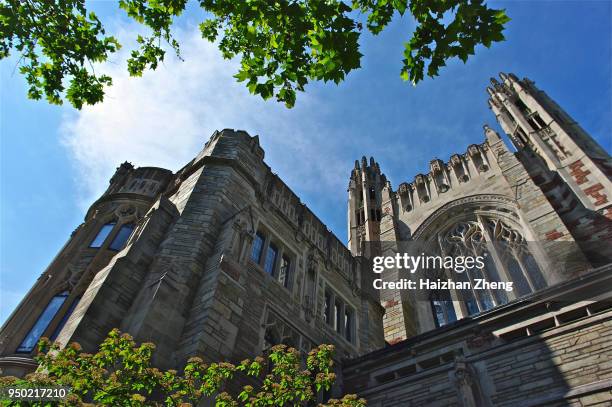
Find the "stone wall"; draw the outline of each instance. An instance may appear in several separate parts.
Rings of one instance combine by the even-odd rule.
[[[354,392],[367,399],[369,406],[378,407],[434,405],[479,406],[514,406],[557,405],[562,406],[610,405],[612,398],[612,297],[606,289],[612,281],[610,266],[591,272],[581,279],[556,285],[530,297],[515,301],[473,318],[461,320],[451,325],[434,330],[358,359],[345,361],[343,373],[346,392]]]
[[[196,157],[176,173],[154,168],[134,169],[129,163],[120,166],[103,196],[91,206],[84,222],[0,332],[0,367],[22,373],[33,368],[31,353],[17,354],[15,350],[57,290],[69,290],[70,300],[78,297],[78,303],[71,313],[67,304],[57,313],[43,334],[48,336],[66,315],[67,321],[57,338],[61,343],[78,342],[91,353],[113,327],[133,335],[137,341],[153,341],[157,346],[154,363],[164,368],[179,367],[189,356],[198,355],[209,361],[226,360],[237,361],[258,355],[274,343],[285,343],[307,352],[319,343],[336,344],[338,358],[360,355],[384,346],[381,306],[376,292],[371,289],[370,273],[362,270],[362,261],[354,256],[263,161],[264,155],[257,138],[244,132],[227,130],[215,133]],[[118,251],[109,249],[110,236],[101,247],[90,247],[91,241],[108,221],[117,226],[131,221],[135,227],[127,243]],[[252,259],[253,245],[257,233],[266,237],[259,261]],[[277,250],[274,264],[267,261],[268,247]],[[333,306],[338,316],[332,318],[328,312]]]

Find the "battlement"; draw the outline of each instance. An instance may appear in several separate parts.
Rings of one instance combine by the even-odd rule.
[[[405,211],[411,211],[416,205],[425,204],[461,185],[468,183],[474,178],[489,171],[491,167],[489,154],[489,145],[486,141],[481,144],[473,144],[468,147],[466,152],[460,154],[456,153],[450,156],[449,160],[445,162],[437,158],[431,160],[429,165],[430,171],[425,174],[417,174],[411,182],[404,182],[399,185],[398,192],[403,201],[408,202],[403,206]]]

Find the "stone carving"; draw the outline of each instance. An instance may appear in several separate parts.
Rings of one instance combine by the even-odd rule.
[[[435,222],[440,218],[448,215],[447,211],[454,207],[468,204],[483,203],[481,204],[491,203],[498,207],[505,207],[512,208],[513,213],[516,206],[516,201],[503,195],[483,194],[481,195],[473,195],[458,199],[448,203],[439,208],[422,223],[415,231],[413,235],[413,239],[418,240],[424,232],[429,229],[430,225]]]
[[[250,228],[249,222],[245,216],[237,216],[232,225],[232,236],[228,250],[232,257],[240,264],[244,263],[246,256],[247,248],[249,247],[254,235],[252,228]]]
[[[461,157],[457,154],[453,154],[450,158],[450,163],[453,167],[460,166],[461,166]]]
[[[401,195],[409,193],[411,188],[410,185],[410,184],[404,182],[399,185],[399,189],[398,190]]]
[[[469,146],[467,151],[468,151],[469,156],[472,157],[476,156],[480,154],[480,150],[479,150],[477,145],[473,144]]]
[[[426,176],[422,174],[417,174],[415,178],[416,185],[419,186],[424,185],[426,181]]]
[[[122,204],[115,210],[115,214],[119,219],[128,218],[135,218],[137,215],[137,209],[134,205],[130,204]]]
[[[499,135],[496,131],[491,128],[490,128],[488,124],[485,124],[483,127],[485,134],[486,138],[490,140],[496,140],[500,139]]]
[[[436,174],[442,172],[444,167],[444,163],[439,159],[435,159],[430,162],[430,171],[434,174]]]
[[[467,364],[463,358],[458,358],[455,362],[453,377],[455,385],[457,389],[459,399],[463,407],[477,407],[477,398],[475,394],[474,388],[477,388],[476,377],[472,371],[471,367]]]

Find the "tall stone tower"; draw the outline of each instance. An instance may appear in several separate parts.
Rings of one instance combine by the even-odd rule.
[[[487,91],[490,96],[488,102],[502,128],[506,132],[529,173],[548,198],[580,244],[592,260],[599,260],[604,264],[610,257],[610,250],[606,243],[612,236],[609,230],[609,220],[612,216],[611,194],[612,188],[612,161],[609,155],[592,137],[553,100],[543,91],[537,88],[534,82],[527,78],[520,80],[513,74],[500,73],[500,82],[493,77]]]
[[[493,129],[484,125],[484,142],[468,146],[465,152],[453,154],[447,162],[437,158],[430,161],[430,171],[426,174],[417,174],[411,182],[402,182],[395,192],[372,159],[368,166],[364,158],[351,173],[349,188],[349,247],[354,254],[364,254],[364,246],[385,255],[392,255],[417,242],[442,255],[487,255],[488,263],[482,275],[469,276],[512,281],[518,289],[506,294],[474,291],[467,294],[451,290],[444,299],[402,289],[381,289],[381,303],[386,310],[383,322],[387,342],[394,343],[469,316],[475,316],[490,309],[576,277],[590,268],[608,264],[612,261],[612,205],[610,201],[612,165],[610,157],[593,139],[552,100],[528,79],[518,80],[515,75],[501,73],[501,83],[495,79],[487,90],[490,96],[489,105],[517,151],[513,152]],[[385,281],[396,281],[403,277],[397,270],[387,270],[381,278]],[[440,275],[451,276],[448,269]]]
[[[366,248],[364,243],[377,241],[380,234],[381,207],[382,201],[382,189],[386,181],[385,175],[381,173],[379,165],[375,161],[373,157],[370,157],[369,165],[365,155],[361,161],[361,166],[358,160],[355,161],[355,167],[351,173],[348,190],[349,195],[348,212],[348,224],[349,248],[354,255],[363,255]]]

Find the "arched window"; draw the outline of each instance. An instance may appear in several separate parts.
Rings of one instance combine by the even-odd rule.
[[[67,290],[53,297],[47,305],[43,312],[40,315],[35,323],[16,350],[17,353],[30,353],[36,346],[39,340],[59,310],[65,301],[69,294]]]
[[[104,243],[107,238],[116,224],[116,222],[109,222],[101,227],[98,233],[94,239],[92,241],[89,246],[89,247],[94,248],[100,248]]]
[[[109,246],[109,249],[117,251],[122,249],[135,228],[133,224],[124,224],[117,233]]]
[[[438,237],[439,250],[445,255],[454,257],[465,256],[476,257],[481,255],[484,260],[484,267],[466,267],[464,271],[451,273],[452,278],[457,282],[468,282],[471,290],[460,290],[457,294],[464,303],[464,308],[467,315],[474,315],[492,308],[497,305],[506,303],[508,299],[506,293],[500,290],[482,289],[478,290],[474,289],[476,281],[503,281],[507,278],[514,283],[514,294],[519,297],[530,293],[546,285],[536,262],[529,250],[527,243],[521,234],[507,223],[496,217],[475,216],[471,219],[462,220],[454,224]],[[434,319],[439,327],[447,321],[445,303],[438,298],[431,298]]]

